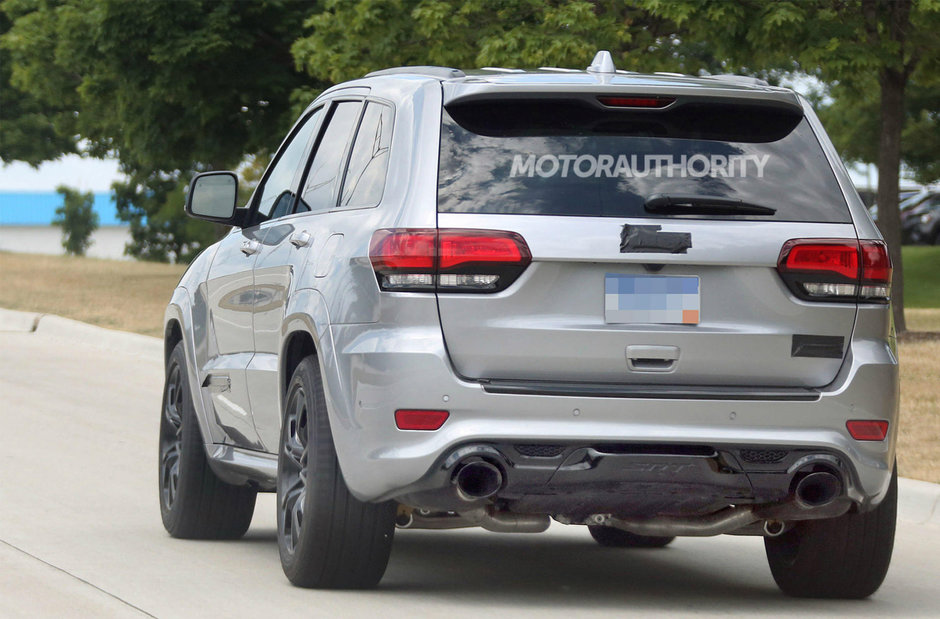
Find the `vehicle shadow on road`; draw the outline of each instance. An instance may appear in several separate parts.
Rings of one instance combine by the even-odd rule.
[[[690,544],[681,539],[665,549],[620,549],[599,547],[584,530],[583,539],[571,536],[482,535],[463,532],[398,532],[388,570],[376,593],[458,597],[465,603],[469,602],[531,605],[535,599],[546,606],[580,608],[623,608],[626,601],[632,610],[648,609],[686,611],[708,607],[721,608],[723,602],[740,609],[742,604],[764,609],[774,605],[794,612],[810,609],[869,613],[881,604],[876,601],[815,601],[786,598],[776,589],[759,542],[753,546],[754,557],[741,555],[723,565],[711,563],[701,556],[699,544]]]
[[[431,531],[398,530],[386,574],[378,588],[370,591],[317,591],[309,595],[361,600],[363,596],[398,604],[410,599],[419,605],[426,603],[458,607],[554,609],[565,613],[589,610],[676,613],[744,611],[783,616],[795,614],[873,616],[936,616],[899,605],[905,594],[894,591],[860,601],[804,600],[785,597],[775,586],[759,539],[730,537],[707,539],[680,538],[664,549],[620,549],[599,547],[582,528],[559,528],[556,524],[549,533],[538,535],[502,535],[479,530]],[[250,547],[256,560],[276,564],[276,530],[268,523],[252,528],[238,544]],[[302,595],[305,591],[292,588],[291,595]],[[278,581],[289,586],[278,574]]]

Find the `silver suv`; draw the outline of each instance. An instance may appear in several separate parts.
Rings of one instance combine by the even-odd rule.
[[[644,75],[617,70],[603,51],[587,70],[460,70],[433,66],[383,70],[329,89],[313,102],[287,136],[246,207],[236,209],[237,177],[232,172],[207,172],[193,179],[185,207],[191,215],[233,227],[228,234],[194,261],[173,294],[165,316],[166,381],[160,432],[159,485],[163,523],[175,538],[239,538],[249,526],[257,492],[277,492],[278,549],[289,581],[305,587],[357,588],[377,585],[386,567],[395,529],[478,527],[497,532],[542,532],[551,522],[586,526],[597,543],[610,547],[660,547],[680,536],[763,535],[773,577],[784,592],[796,596],[864,598],[879,588],[889,565],[895,527],[898,366],[889,306],[891,267],[886,248],[810,105],[793,91],[734,76]]]

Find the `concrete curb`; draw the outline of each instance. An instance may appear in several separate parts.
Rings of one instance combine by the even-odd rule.
[[[0,308],[0,332],[12,332],[29,333],[35,331],[42,314],[9,310]]]
[[[144,357],[161,359],[163,354],[163,342],[158,338],[105,328],[49,314],[41,314],[0,309],[0,332],[34,333],[40,336],[52,338],[74,345],[87,346]]]
[[[899,497],[898,516],[900,520],[913,523],[940,526],[940,484],[904,478],[899,478]]]

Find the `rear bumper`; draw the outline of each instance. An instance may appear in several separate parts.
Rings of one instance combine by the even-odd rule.
[[[449,485],[450,478],[442,473],[444,460],[460,446],[474,444],[504,445],[537,444],[576,447],[611,444],[695,446],[733,453],[742,449],[782,449],[792,453],[830,453],[846,471],[846,496],[863,507],[877,504],[887,491],[893,464],[897,428],[898,374],[897,360],[886,339],[853,339],[844,365],[832,385],[809,394],[803,388],[784,398],[779,389],[770,394],[737,390],[723,397],[718,389],[706,396],[639,393],[635,396],[542,394],[523,391],[492,390],[492,386],[460,379],[451,368],[438,327],[384,327],[381,323],[332,326],[335,372],[327,371],[327,388],[333,431],[342,470],[352,492],[361,500],[381,500],[419,495]],[[772,500],[788,482],[781,479],[754,484],[758,471],[749,471],[747,480],[717,479],[718,488],[731,484],[728,500]],[[439,431],[429,432],[397,430],[393,415],[397,408],[449,410],[451,416]],[[844,424],[850,419],[886,419],[890,422],[889,437],[882,442],[859,442],[850,437]],[[510,468],[519,471],[527,464],[509,452]],[[562,471],[574,487],[589,478]],[[669,484],[669,466],[660,471],[659,481]],[[670,493],[685,492],[683,483],[664,488]],[[616,478],[625,483],[643,481],[629,475]],[[558,474],[562,461],[557,461],[547,480]],[[545,483],[529,475],[524,483]],[[616,460],[606,459],[609,466],[616,468]],[[603,492],[602,484],[590,491]]]

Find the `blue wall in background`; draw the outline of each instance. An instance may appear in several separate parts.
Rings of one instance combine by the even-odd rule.
[[[63,198],[60,194],[54,192],[0,192],[0,225],[49,225],[55,217],[55,210],[63,204]],[[95,192],[93,206],[99,217],[99,226],[127,225],[117,218],[116,207],[110,192]]]

